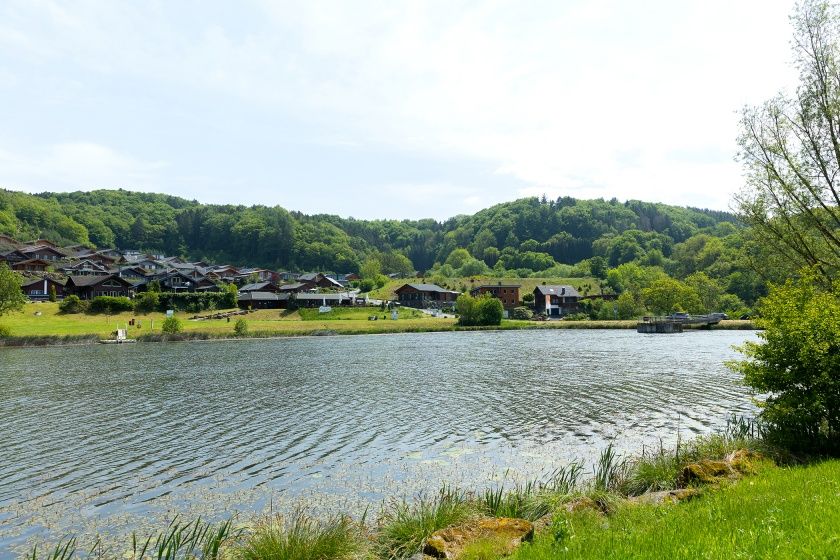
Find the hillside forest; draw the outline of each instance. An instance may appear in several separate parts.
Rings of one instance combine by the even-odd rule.
[[[617,302],[603,316],[633,317],[644,311],[659,313],[680,311],[745,313],[766,291],[767,282],[782,279],[789,272],[776,265],[771,268],[752,232],[731,213],[637,201],[524,198],[446,220],[362,220],[331,215],[307,215],[275,206],[209,205],[168,195],[115,190],[31,194],[0,189],[0,233],[23,240],[45,238],[64,245],[79,244],[101,248],[135,249],[199,260],[295,271],[356,272],[366,276],[394,273],[403,277],[418,275],[438,280],[462,277],[537,278],[593,278],[601,292],[619,294]]]

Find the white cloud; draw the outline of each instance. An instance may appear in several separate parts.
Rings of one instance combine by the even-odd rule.
[[[63,190],[68,188],[87,190],[99,188],[121,188],[150,191],[158,187],[158,175],[167,165],[163,162],[146,162],[121,153],[109,147],[89,142],[75,142],[52,145],[41,154],[31,155],[0,149],[0,165],[4,170],[4,186],[38,192],[49,189]]]
[[[290,132],[301,144],[326,137],[326,144],[484,162],[487,168],[512,181],[507,191],[495,186],[455,195],[463,212],[479,201],[494,201],[532,192],[643,199],[725,208],[730,195],[740,186],[740,170],[732,162],[739,106],[762,101],[792,79],[787,63],[791,1],[627,2],[612,0],[561,2],[352,2],[261,2],[239,5],[184,4],[179,18],[170,4],[28,2],[20,0],[0,29],[0,44],[38,60],[66,60],[116,81],[127,79],[199,99],[209,91],[226,96],[230,103],[258,107],[268,123],[278,115],[294,116],[304,127]],[[53,175],[83,178],[94,173],[70,162],[89,158],[102,161],[104,179],[123,171],[149,175],[149,163],[120,160],[120,155],[77,147],[67,158],[57,151],[47,163],[54,166]],[[195,119],[213,122],[213,115],[195,115]],[[188,174],[201,176],[207,171],[193,168]],[[178,153],[164,156],[178,163]],[[419,181],[408,175],[403,184]]]

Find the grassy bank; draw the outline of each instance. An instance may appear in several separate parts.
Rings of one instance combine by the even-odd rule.
[[[234,330],[235,320],[219,319],[191,320],[196,314],[180,312],[175,315],[182,321],[183,332],[175,336],[164,336],[160,329],[166,316],[161,313],[138,314],[129,312],[112,315],[96,314],[61,314],[56,303],[34,303],[26,305],[23,311],[10,314],[0,319],[0,324],[9,329],[11,337],[0,338],[0,346],[19,346],[92,343],[99,339],[111,337],[117,328],[128,328],[129,337],[142,341],[223,339],[236,337]],[[459,328],[455,319],[433,317],[414,309],[402,308],[396,321],[390,319],[390,313],[381,311],[378,307],[365,308],[341,308],[322,314],[315,309],[307,309],[291,312],[283,310],[257,310],[245,316],[249,329],[248,336],[263,338],[333,334],[374,334],[451,331],[458,330],[580,329],[634,329],[637,321],[525,321],[505,320],[497,327]],[[749,321],[722,321],[715,329],[751,329],[755,326]],[[136,325],[127,326],[133,318]],[[369,320],[376,315],[377,320]]]

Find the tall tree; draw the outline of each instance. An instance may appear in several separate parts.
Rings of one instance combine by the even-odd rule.
[[[797,6],[791,19],[794,28],[793,47],[795,64],[799,72],[799,83],[793,96],[781,93],[759,106],[745,108],[742,113],[739,158],[746,169],[746,186],[736,198],[736,204],[745,219],[764,234],[778,255],[797,268],[804,266],[813,267],[824,285],[831,286],[831,279],[840,268],[840,22],[837,5],[821,0],[804,0]]]
[[[12,271],[5,263],[0,264],[0,316],[6,313],[21,309],[26,302],[26,298],[21,289],[20,277],[17,273]]]

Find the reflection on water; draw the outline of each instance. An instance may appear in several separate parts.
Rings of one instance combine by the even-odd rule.
[[[117,534],[159,525],[176,511],[220,518],[304,500],[318,510],[361,508],[386,496],[411,495],[450,480],[477,489],[503,477],[534,477],[576,457],[590,461],[609,438],[621,449],[635,451],[644,443],[674,439],[678,425],[684,436],[718,428],[730,412],[750,412],[747,392],[722,362],[736,355],[730,347],[756,335],[737,331],[694,332],[677,335],[640,335],[632,331],[544,330],[540,331],[476,332],[32,349],[0,349],[0,552],[77,531]]]

